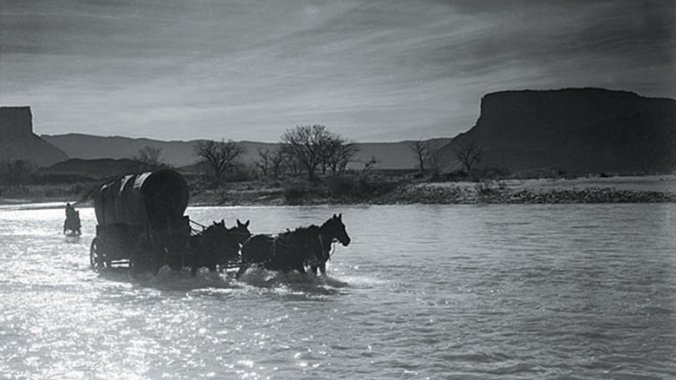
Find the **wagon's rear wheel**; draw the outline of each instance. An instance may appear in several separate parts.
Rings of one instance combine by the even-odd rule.
[[[102,241],[99,237],[95,237],[92,241],[90,248],[90,265],[91,269],[98,271],[106,268],[106,263],[103,252],[103,245]]]
[[[143,257],[142,253],[138,247],[133,250],[129,258],[129,270],[132,276],[135,276],[140,273],[144,271],[143,261],[142,257]]]
[[[132,276],[136,276],[136,274],[140,271],[139,264],[136,258],[135,258],[133,254],[129,259],[129,272],[130,272]]]

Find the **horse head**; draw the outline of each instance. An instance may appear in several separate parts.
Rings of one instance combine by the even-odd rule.
[[[236,238],[236,237],[231,234],[231,229],[227,228],[223,219],[219,222],[215,222],[204,230],[204,237],[206,241],[206,245],[215,253],[220,256],[227,257],[233,257],[238,255],[239,251],[239,243]]]
[[[326,221],[321,227],[322,233],[326,236],[332,241],[335,239],[339,241],[343,246],[347,246],[350,244],[351,240],[342,221],[342,214],[335,215],[334,213],[333,217]]]
[[[205,233],[211,235],[219,234],[223,234],[227,229],[223,218],[219,223],[215,221],[209,226],[205,229]]]
[[[248,228],[250,223],[250,219],[243,223],[237,218],[237,225],[229,230],[228,228],[228,232],[233,235],[238,244],[242,244],[252,235]]]
[[[222,245],[227,236],[227,229],[224,220],[218,222],[215,221],[202,232],[204,238],[208,244],[213,246]]]

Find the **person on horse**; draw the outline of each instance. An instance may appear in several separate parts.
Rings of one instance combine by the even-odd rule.
[[[76,211],[73,206],[69,203],[67,203],[66,206],[65,210],[66,218],[69,219],[73,218],[74,215]]]
[[[68,202],[65,209],[66,219],[64,223],[64,234],[68,230],[75,234],[80,235],[80,223],[79,212],[75,210],[75,208]]]

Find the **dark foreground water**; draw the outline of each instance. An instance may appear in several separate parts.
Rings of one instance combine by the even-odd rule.
[[[188,209],[188,214],[197,221],[251,219],[252,232],[273,232],[321,221],[340,211],[353,241],[349,248],[337,247],[326,278],[252,271],[239,282],[230,275],[161,272],[157,277],[145,276],[134,279],[124,272],[97,274],[89,269],[88,252],[95,225],[93,209],[82,209],[84,234],[79,240],[62,237],[63,209],[0,207],[0,378],[198,379],[203,378],[282,379],[425,379],[556,379],[652,379],[676,377],[676,204],[629,204],[621,205],[552,205],[325,207],[281,208],[261,207]]]

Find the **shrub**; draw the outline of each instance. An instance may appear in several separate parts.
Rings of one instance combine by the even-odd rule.
[[[304,199],[306,199],[311,192],[308,183],[304,182],[290,182],[285,184],[283,188],[283,192],[287,202],[292,204],[299,203]]]
[[[381,196],[390,192],[396,188],[397,183],[393,181],[373,176],[338,176],[330,179],[327,184],[329,194],[335,198],[342,199],[350,198],[360,200],[366,200]]]

